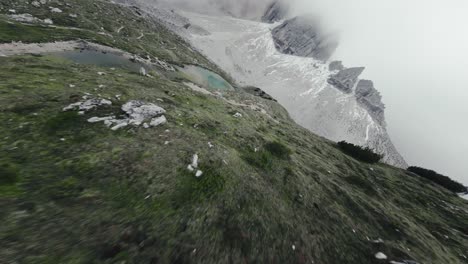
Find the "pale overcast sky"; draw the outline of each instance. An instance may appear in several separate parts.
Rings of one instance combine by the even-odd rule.
[[[386,114],[389,132],[396,146],[409,164],[422,166],[436,170],[468,185],[468,13],[468,0],[377,0],[297,0],[297,11],[319,14],[330,29],[339,31],[341,36],[340,46],[334,58],[343,60],[346,66],[366,66],[366,70],[362,77],[373,80],[377,88],[382,94],[387,107]]]

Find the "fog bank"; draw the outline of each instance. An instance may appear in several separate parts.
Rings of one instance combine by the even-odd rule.
[[[386,117],[390,134],[397,148],[410,164],[422,166],[436,170],[468,185],[468,166],[465,152],[468,148],[467,130],[468,132],[468,32],[465,27],[468,23],[468,1],[458,0],[435,1],[431,0],[384,0],[380,1],[366,0],[295,0],[294,13],[312,13],[322,18],[322,23],[331,29],[340,32],[340,45],[333,58],[341,60],[348,66],[366,66],[363,77],[373,80],[377,88],[382,94],[387,107]]]

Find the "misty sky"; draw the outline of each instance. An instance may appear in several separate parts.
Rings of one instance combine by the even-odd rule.
[[[387,107],[386,116],[389,132],[396,146],[409,164],[422,166],[436,170],[468,185],[468,29],[468,1],[464,0],[412,0],[297,0],[296,11],[319,14],[329,29],[339,31],[341,36],[340,45],[335,55],[336,59],[343,60],[346,66],[366,66],[366,70],[362,77],[373,80],[377,88],[382,94]]]

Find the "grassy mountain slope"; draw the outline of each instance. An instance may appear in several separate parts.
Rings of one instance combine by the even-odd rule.
[[[194,92],[180,81],[183,76],[157,69],[153,79],[125,70],[77,64],[51,55],[38,56],[22,55],[0,58],[0,177],[7,180],[0,181],[0,263],[387,263],[391,261],[413,260],[422,263],[468,263],[468,203],[457,196],[417,176],[383,164],[371,165],[360,162],[342,153],[334,143],[315,135],[294,123],[279,104],[239,91],[223,92],[223,97]],[[15,22],[0,14],[0,41],[47,42],[55,40],[83,39],[121,49],[135,54],[156,56],[174,65],[195,64],[223,73],[179,38],[155,22],[145,21],[135,11],[103,1],[80,0],[52,1],[36,9],[25,1],[4,1],[0,3],[0,13],[6,14],[10,8],[42,19],[52,18],[56,27]],[[119,112],[120,106],[128,100],[140,100],[157,104],[167,110],[168,124],[150,129],[129,127],[113,132],[101,123],[88,123],[87,118]],[[61,110],[85,93],[112,99],[113,104],[82,115]],[[186,169],[195,153],[199,154],[202,177],[197,178]],[[59,7],[64,13],[50,13],[49,6]],[[376,260],[376,252],[383,252],[389,259]],[[263,108],[267,114],[254,110],[251,106]],[[78,14],[77,18],[70,18],[69,13]],[[146,35],[138,40],[142,30]],[[120,34],[117,29],[125,25]]]

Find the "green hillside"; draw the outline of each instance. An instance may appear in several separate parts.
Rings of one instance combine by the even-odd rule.
[[[160,65],[147,66],[149,77],[128,68],[79,63],[56,53],[40,54],[20,54],[0,58],[0,263],[336,263],[403,263],[407,259],[420,263],[468,263],[468,201],[414,174],[383,164],[362,163],[343,153],[336,144],[312,133],[296,124],[278,103],[246,93],[242,90],[212,90],[194,87],[185,73],[169,70]],[[18,40],[26,43],[80,40],[112,47],[145,58],[155,58],[172,66],[196,65],[215,72],[236,86],[229,77],[181,39],[156,22],[146,20],[137,9],[119,6],[106,1],[78,0],[52,0],[35,8],[29,0],[1,0],[0,5],[0,44]],[[124,116],[121,106],[133,99],[165,108],[166,124],[148,128],[130,125],[114,131],[101,122],[89,123],[90,117]],[[84,113],[62,110],[68,105],[88,99],[110,100],[113,104],[100,106]],[[10,15],[25,13],[39,19],[53,19],[53,26],[38,22],[27,23],[15,21]],[[193,173],[187,168],[196,153],[200,163]],[[388,259],[377,260],[376,253],[383,253]],[[204,173],[199,177],[194,176],[196,169]],[[52,12],[50,7],[59,8],[62,12]]]

